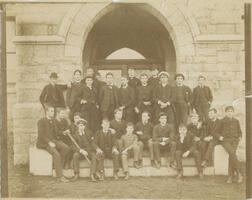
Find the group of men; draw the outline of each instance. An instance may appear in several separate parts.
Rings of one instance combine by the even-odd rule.
[[[194,158],[199,173],[199,177],[203,179],[203,168],[211,164],[211,156],[216,144],[221,144],[229,154],[229,174],[227,182],[231,183],[236,174],[237,182],[242,182],[240,166],[235,153],[241,136],[241,131],[239,121],[233,117],[234,109],[231,105],[226,108],[226,115],[222,120],[217,119],[217,110],[210,107],[213,100],[212,91],[205,84],[206,77],[200,75],[198,79],[199,85],[192,90],[183,83],[185,78],[183,74],[176,74],[175,79],[176,84],[173,86],[168,83],[169,75],[166,71],[159,72],[158,68],[154,66],[150,79],[146,73],[140,74],[140,80],[136,78],[134,68],[129,68],[127,74],[122,74],[120,88],[115,86],[113,73],[108,72],[105,78],[106,82],[101,81],[100,73],[94,73],[93,68],[88,68],[84,80],[80,70],[74,70],[73,81],[66,85],[60,85],[56,83],[58,77],[56,73],[50,73],[50,84],[46,85],[41,93],[40,100],[46,112],[46,117],[38,121],[38,138],[37,147],[47,150],[52,155],[57,177],[64,182],[70,181],[63,176],[62,169],[70,166],[72,161],[75,175],[72,180],[77,180],[79,176],[79,160],[85,158],[90,164],[90,176],[92,181],[104,180],[104,159],[108,158],[113,160],[114,179],[118,180],[118,172],[122,168],[125,175],[124,179],[129,179],[128,158],[133,157],[133,166],[138,169],[143,167],[143,150],[148,149],[152,167],[161,168],[161,152],[170,154],[169,166],[178,170],[177,178],[183,178],[182,158],[190,156]],[[66,95],[66,102],[64,99],[63,90],[67,90]],[[188,125],[188,116],[192,117]]]

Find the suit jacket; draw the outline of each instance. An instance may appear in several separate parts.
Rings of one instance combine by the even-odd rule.
[[[189,103],[192,104],[192,100],[193,100],[192,96],[192,92],[190,88],[188,86],[184,85],[182,87],[181,85],[183,92],[183,96],[185,103]],[[176,97],[178,86],[174,86],[173,89],[173,95],[174,93],[173,98],[173,102],[175,102],[176,104],[177,100],[177,95]]]
[[[122,120],[120,121],[122,122],[119,122],[114,119],[114,121],[113,119],[110,123],[111,128],[115,130],[116,132],[116,138],[119,139],[120,139],[122,135],[126,132],[126,121]]]
[[[51,142],[55,142],[58,138],[59,140],[57,130],[55,123],[55,121],[54,119],[50,120],[47,118],[43,118],[39,120],[37,124],[38,132],[37,144],[35,145],[39,148],[40,148],[44,149],[48,147],[48,143]]]
[[[156,104],[159,102],[157,101],[161,101],[165,103],[169,101],[171,104],[174,98],[173,95],[173,90],[171,86],[167,84],[164,88],[160,83],[155,89],[154,92],[153,99]]]
[[[220,121],[221,120],[217,119],[214,121],[213,121],[209,119],[206,121],[205,128],[206,126],[206,136],[214,136],[216,131],[216,128],[220,122]]]
[[[99,96],[100,106],[101,111],[103,111],[104,112],[109,110],[110,106],[114,106],[112,107],[117,108],[119,106],[118,95],[118,88],[116,86],[112,86],[112,90],[108,85],[105,85],[101,88]],[[113,97],[114,105],[110,104],[113,102],[111,100]]]
[[[142,103],[146,101],[151,101],[152,103],[153,98],[153,94],[151,86],[147,85],[148,86],[139,86],[136,91],[136,97],[137,101],[136,106],[137,104],[138,108],[142,106],[140,105],[144,104]]]
[[[155,78],[151,77],[148,79],[148,85],[149,85],[153,88],[154,88],[159,85],[160,81],[158,77]]]
[[[126,88],[122,88],[122,86],[119,90],[118,95],[119,105],[121,106],[125,106],[125,108],[134,107],[135,105],[135,92],[133,88],[129,86]]]
[[[143,121],[139,121],[135,126],[135,132],[140,131],[144,132],[143,133],[142,135],[137,135],[139,140],[145,142],[152,138],[153,127],[152,123],[148,122],[148,123],[144,125],[142,122]]]
[[[153,130],[153,141],[155,141],[162,142],[162,138],[165,137],[167,137],[171,139],[171,140],[175,140],[175,132],[173,124],[166,124],[164,127],[159,124],[155,126]]]
[[[188,131],[192,133],[195,137],[199,137],[202,141],[205,136],[206,138],[206,129],[203,123],[201,127],[201,128],[198,129],[197,126],[191,123],[187,126]]]
[[[202,99],[201,92],[201,90],[203,90],[204,98],[206,101],[206,103],[210,102],[210,104],[213,100],[213,98],[211,90],[208,86],[204,86],[203,88],[200,88],[200,86],[198,86],[194,88],[193,91],[193,101],[192,103],[194,107],[203,102],[200,100]]]
[[[55,86],[51,85],[53,84],[49,84],[45,86],[42,91],[39,99],[44,108],[45,104],[48,104],[54,107],[65,107],[65,102],[63,94],[63,90],[65,90],[67,89],[67,85],[63,85],[55,84]]]
[[[139,79],[135,77],[131,78],[129,78],[129,83],[128,81],[129,86],[133,88],[135,90],[139,85],[140,87],[141,83]]]
[[[99,147],[102,151],[107,152],[111,152],[113,148],[116,148],[116,135],[112,133],[111,133],[110,129],[107,134],[106,136],[102,129],[98,131],[97,130],[96,135],[93,142],[93,149],[97,149]]]
[[[190,132],[188,131],[183,141],[182,143],[181,140],[180,135],[179,133],[177,137],[176,138],[176,150],[179,151],[185,152],[189,150],[191,152],[195,150],[196,146],[194,140],[194,135]]]
[[[215,135],[214,135],[216,139],[219,139],[221,135],[222,136],[224,137],[224,141],[227,140],[237,140],[242,136],[242,132],[240,126],[239,120],[235,119],[236,118],[229,119],[228,117],[224,117],[220,122],[220,123],[217,124],[216,128]]]
[[[66,135],[63,134],[63,132],[69,129],[71,132],[70,127],[67,120],[65,119],[63,119],[59,121],[56,118],[55,120],[55,124],[57,132],[57,139],[58,139],[64,142],[65,144],[70,145],[71,143],[71,142],[70,138]]]
[[[94,87],[91,89],[85,85],[84,87],[83,85],[83,89],[80,97],[82,100],[86,100],[88,102],[86,103],[81,105],[82,111],[84,111],[88,110],[93,106],[99,105],[98,104],[98,98],[97,91]]]
[[[92,142],[93,144],[94,137],[92,137],[92,133],[89,129],[85,128],[85,133],[84,135],[80,135],[77,129],[76,131],[73,135],[73,137],[81,149],[83,149],[89,153],[89,154],[93,151],[94,151],[93,147],[92,146]],[[73,150],[74,149],[75,152],[79,152],[80,148],[79,150],[73,143],[71,146]]]
[[[83,93],[83,89],[84,85],[81,83],[73,83],[71,87],[72,88],[68,88],[66,98],[67,106],[71,108],[75,107],[79,107],[80,105],[81,97]]]

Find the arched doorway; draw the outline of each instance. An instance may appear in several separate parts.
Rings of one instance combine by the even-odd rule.
[[[174,75],[176,71],[176,55],[174,45],[169,33],[160,21],[153,15],[145,9],[143,5],[139,4],[131,4],[127,5],[118,5],[100,18],[93,26],[87,37],[83,52],[83,67],[95,67],[98,71],[109,70],[121,71],[127,69],[128,64],[129,65],[133,66],[138,73],[144,70],[150,70],[151,66],[155,65],[159,66],[160,70],[166,70],[172,75]],[[108,56],[122,49],[129,49],[143,56],[143,58],[139,59],[134,56],[128,57],[122,56],[123,58],[118,57],[118,59],[108,59]]]

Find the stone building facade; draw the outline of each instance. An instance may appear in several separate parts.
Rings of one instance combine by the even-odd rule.
[[[224,107],[231,104],[235,105],[237,116],[241,122],[244,135],[245,135],[244,72],[244,23],[241,17],[243,13],[243,1],[231,0],[213,0],[209,1],[201,0],[123,0],[119,1],[103,0],[86,1],[82,3],[76,3],[6,4],[7,24],[7,70],[8,114],[8,133],[13,135],[14,164],[20,164],[27,163],[29,146],[37,139],[37,121],[44,114],[38,99],[43,86],[47,83],[50,72],[55,71],[59,74],[61,83],[71,80],[73,71],[80,68],[85,73],[86,68],[95,66],[99,70],[122,70],[125,63],[132,63],[139,70],[148,70],[152,64],[158,64],[166,70],[173,76],[177,72],[182,72],[186,78],[186,83],[192,88],[196,86],[198,75],[202,74],[207,76],[207,83],[214,92],[214,101],[213,105],[219,109],[219,115],[222,116]],[[145,60],[135,60],[131,61],[121,60],[109,61],[105,59],[112,53],[125,47],[135,50],[144,56]],[[239,149],[239,156],[241,160],[245,160],[245,138],[244,136]]]

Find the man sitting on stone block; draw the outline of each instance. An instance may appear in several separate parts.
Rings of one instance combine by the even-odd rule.
[[[93,148],[95,149],[98,162],[97,170],[99,171],[100,175],[100,180],[104,180],[104,158],[108,158],[113,160],[113,166],[114,176],[115,180],[118,180],[118,173],[120,165],[119,161],[120,153],[117,147],[116,142],[116,137],[114,129],[110,129],[110,123],[108,119],[103,119],[102,122],[102,129],[97,131],[93,143]]]
[[[201,165],[204,167],[207,167],[210,163],[212,156],[213,151],[215,146],[218,144],[220,144],[220,141],[215,138],[214,135],[216,131],[216,128],[220,122],[220,121],[217,117],[217,111],[215,108],[211,108],[208,113],[208,119],[205,124],[206,124],[206,135],[204,139],[205,142],[207,142],[207,150],[203,158],[204,159]]]
[[[217,126],[216,129],[215,137],[220,143],[227,152],[229,155],[229,161],[228,176],[227,183],[232,183],[233,181],[234,176],[235,172],[237,176],[237,182],[240,183],[244,180],[243,179],[241,172],[241,167],[236,155],[236,151],[240,140],[241,140],[242,134],[239,121],[238,120],[234,118],[234,110],[233,106],[227,106],[225,109],[226,116],[223,118]]]
[[[140,120],[135,126],[135,133],[137,134],[140,146],[141,150],[140,148],[139,162],[139,166],[142,167],[143,165],[143,156],[142,154],[144,147],[147,147],[149,151],[150,155],[151,165],[153,168],[155,165],[154,160],[153,145],[152,134],[153,128],[153,124],[150,122],[149,121],[150,117],[150,113],[148,111],[144,111],[142,114],[141,122]]]
[[[75,152],[73,155],[73,160],[74,176],[73,181],[78,180],[80,171],[79,166],[79,160],[84,158],[89,162],[90,166],[90,174],[91,180],[92,182],[96,182],[96,156],[94,151],[92,147],[92,143],[94,139],[92,136],[92,132],[88,129],[86,128],[87,126],[87,121],[83,119],[81,119],[77,122],[78,128],[78,130],[74,133],[73,134],[74,143],[73,141],[71,147],[73,148]]]
[[[153,132],[153,144],[154,154],[155,166],[159,169],[161,166],[161,160],[160,153],[160,149],[166,152],[170,149],[171,158],[170,162],[170,166],[173,167],[175,167],[175,163],[174,159],[176,147],[175,136],[175,132],[174,125],[172,124],[168,124],[167,121],[167,117],[166,113],[160,113],[159,116],[159,121],[160,123],[154,127]]]
[[[207,147],[207,143],[204,139],[206,135],[205,125],[204,125],[202,121],[199,121],[199,117],[197,113],[193,113],[191,116],[191,122],[187,127],[188,131],[192,133],[194,136],[194,140],[196,145],[196,149],[200,152],[202,156],[205,154]]]
[[[37,148],[41,149],[45,149],[47,151],[52,155],[53,159],[53,164],[56,171],[56,177],[62,182],[68,182],[68,178],[67,180],[63,175],[62,168],[62,160],[63,160],[68,156],[70,152],[70,148],[65,144],[57,138],[57,129],[55,124],[54,115],[54,108],[51,106],[47,106],[46,109],[46,117],[39,120],[38,123],[38,131]]]
[[[203,171],[201,165],[201,156],[200,152],[196,149],[194,138],[194,134],[188,131],[186,126],[182,124],[180,124],[178,129],[179,131],[179,135],[177,136],[176,153],[176,158],[177,168],[178,172],[177,179],[179,179],[183,177],[183,173],[182,158],[185,158],[189,156],[193,156],[195,160],[196,165],[199,175],[199,176],[202,180],[203,176]]]

